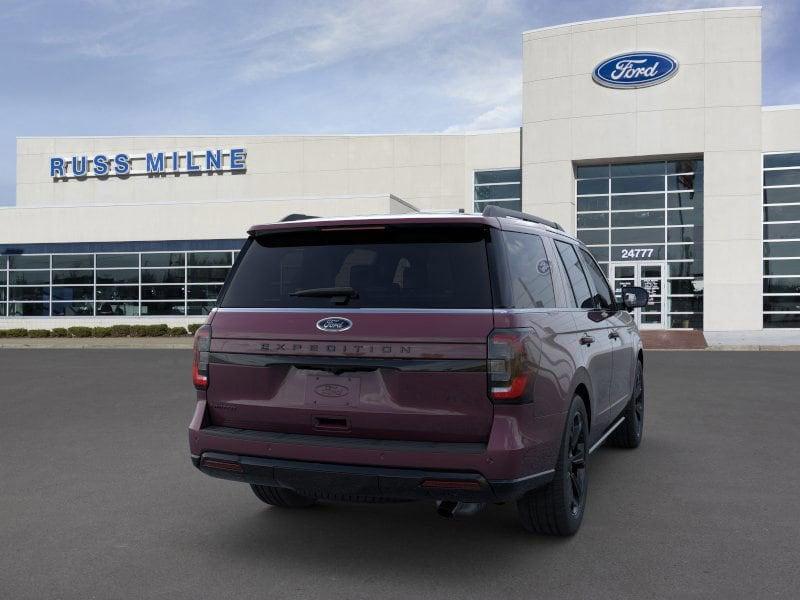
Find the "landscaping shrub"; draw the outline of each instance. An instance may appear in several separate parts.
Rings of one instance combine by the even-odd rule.
[[[167,335],[169,331],[168,325],[164,324],[159,324],[155,325],[146,325],[146,335],[149,337],[159,337]]]
[[[71,337],[82,338],[87,338],[92,336],[92,328],[83,326],[76,326],[68,328],[68,332]]]
[[[28,330],[23,328],[13,328],[11,329],[5,330],[6,336],[7,337],[13,338],[26,337],[28,333]]]
[[[112,336],[112,327],[94,327],[92,330],[92,337],[99,338],[103,338]]]
[[[110,327],[112,337],[127,337],[131,335],[131,325],[119,324],[121,325],[114,325]]]
[[[170,327],[168,331],[167,335],[172,337],[185,336],[188,334],[186,328],[182,327]]]
[[[51,330],[51,337],[68,337],[69,334],[66,328],[55,328]]]
[[[37,329],[35,330],[28,330],[28,337],[35,338],[43,338],[50,337],[51,333],[50,330],[42,329]]]
[[[130,329],[130,337],[144,337],[148,335],[147,326],[143,325],[132,325]]]
[[[0,338],[4,338],[7,337],[6,334],[6,330],[4,330],[0,329]]]
[[[194,324],[189,324],[188,327],[189,334],[194,335],[198,329],[202,326],[202,324],[192,323]]]

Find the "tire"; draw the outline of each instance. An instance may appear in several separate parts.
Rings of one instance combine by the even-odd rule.
[[[250,486],[257,497],[265,503],[274,506],[284,508],[300,508],[312,506],[317,502],[313,499],[304,497],[291,490],[277,487],[251,484]]]
[[[583,399],[577,395],[572,398],[553,479],[544,487],[530,491],[517,501],[518,514],[522,524],[529,532],[559,536],[572,536],[578,531],[583,518],[588,488],[587,458],[588,454],[588,420]]]
[[[633,390],[631,398],[622,413],[625,419],[611,434],[608,441],[614,446],[624,448],[637,448],[641,443],[643,431],[644,409],[644,395],[643,366],[641,361],[637,360],[637,364]]]

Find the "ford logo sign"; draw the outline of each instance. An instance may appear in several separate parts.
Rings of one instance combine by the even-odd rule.
[[[315,326],[320,330],[328,332],[340,332],[345,331],[351,328],[353,324],[349,319],[341,317],[329,317],[318,320]]]
[[[678,69],[678,62],[673,58],[665,54],[652,52],[632,52],[614,56],[601,63],[594,69],[593,76],[594,81],[600,85],[611,88],[640,88],[659,84],[675,75]]]

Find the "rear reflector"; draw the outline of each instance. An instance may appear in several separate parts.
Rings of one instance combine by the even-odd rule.
[[[448,480],[426,479],[421,485],[422,488],[431,489],[447,489],[458,490],[481,491],[481,485],[479,482],[470,480]]]
[[[203,467],[214,469],[237,472],[243,472],[241,465],[237,462],[214,459],[202,458],[200,464]]]

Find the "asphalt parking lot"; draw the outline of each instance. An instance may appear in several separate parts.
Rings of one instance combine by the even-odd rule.
[[[185,429],[193,407],[188,350],[7,350],[0,353],[0,597],[12,599],[217,598],[406,598],[796,598],[800,592],[800,480],[797,467],[800,424],[800,354],[791,352],[650,352],[646,359],[647,409],[645,439],[638,451],[603,448],[593,455],[587,513],[580,534],[568,540],[531,536],[518,526],[513,505],[493,506],[466,522],[440,519],[429,504],[323,506],[303,511],[272,510],[259,502],[246,486],[207,478],[190,466]]]

